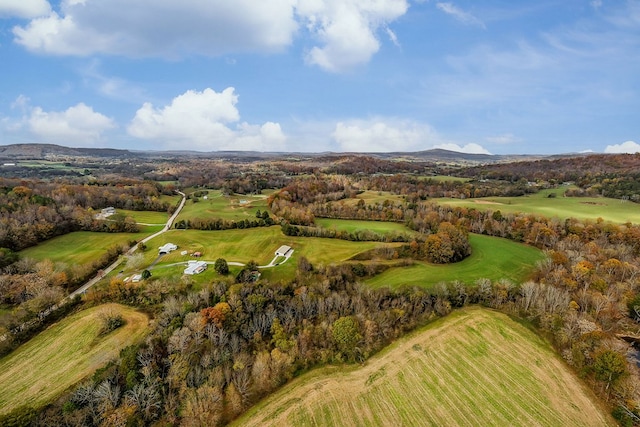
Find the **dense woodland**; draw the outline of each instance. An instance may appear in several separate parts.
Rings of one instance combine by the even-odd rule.
[[[245,283],[221,278],[199,291],[192,291],[187,283],[172,283],[163,278],[139,285],[113,280],[110,286],[89,291],[85,305],[114,301],[141,307],[154,316],[153,329],[144,343],[123,349],[120,360],[110,364],[50,406],[38,412],[25,408],[0,420],[5,424],[27,422],[33,425],[223,425],[294,376],[327,363],[360,363],[406,332],[468,304],[482,304],[525,319],[552,342],[558,352],[609,406],[622,425],[639,424],[640,376],[628,343],[640,338],[640,224],[614,224],[603,221],[557,220],[534,215],[441,206],[428,200],[434,197],[473,197],[523,194],[537,190],[529,182],[550,186],[573,180],[585,194],[601,194],[603,184],[619,190],[635,181],[640,157],[623,155],[488,166],[457,170],[472,181],[442,181],[413,175],[428,166],[400,164],[376,159],[371,176],[356,171],[363,158],[345,159],[334,164],[281,162],[244,164],[236,168],[220,163],[187,171],[183,164],[156,176],[176,176],[181,184],[244,193],[279,188],[269,199],[271,217],[287,233],[310,237],[327,233],[314,225],[315,218],[362,219],[403,223],[415,233],[397,236],[404,244],[396,249],[372,252],[359,261],[319,267],[300,257],[294,281]],[[546,251],[546,260],[538,264],[531,279],[524,284],[480,279],[470,285],[457,282],[443,283],[430,290],[410,286],[398,291],[369,288],[359,282],[365,276],[378,273],[385,260],[426,259],[432,262],[455,262],[469,255],[468,233],[486,234],[532,245]],[[168,189],[145,180],[121,186],[2,180],[1,221],[17,225],[18,212],[57,212],[52,221],[57,234],[81,228],[67,209],[86,212],[110,205],[131,209],[171,209],[153,202]],[[13,256],[10,238],[4,237],[4,264],[0,284],[3,302],[33,312],[64,294],[69,274],[48,263],[35,263]],[[356,197],[365,190],[388,191],[399,197],[370,203]],[[335,234],[322,236],[355,240],[378,240],[374,235]],[[38,289],[17,295],[12,282],[31,283]],[[85,224],[93,224],[93,217],[84,213]]]

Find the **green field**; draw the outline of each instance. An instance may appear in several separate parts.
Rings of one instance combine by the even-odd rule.
[[[255,195],[241,195],[223,196],[219,190],[209,190],[206,199],[199,197],[198,202],[194,203],[193,199],[188,200],[176,221],[185,220],[196,218],[208,219],[213,218],[219,218],[227,220],[234,220],[255,219],[255,215],[258,210],[262,211],[267,210],[267,194]]]
[[[245,263],[253,259],[261,265],[267,264],[274,258],[276,249],[282,245],[289,245],[295,250],[294,255],[305,255],[311,262],[322,263],[327,263],[344,261],[359,253],[385,244],[373,242],[354,242],[335,239],[292,237],[283,235],[279,226],[238,229],[218,231],[180,230],[171,230],[147,243],[149,248],[146,253],[149,260],[155,259],[157,252],[156,248],[168,242],[178,245],[178,250],[162,258],[162,262],[174,262],[186,259],[179,253],[183,250],[202,252],[204,260],[214,260],[220,257],[233,261]]]
[[[129,307],[116,304],[107,304],[88,309],[68,317],[44,331],[0,360],[0,414],[7,413],[20,406],[29,406],[36,407],[46,404],[73,385],[90,375],[109,361],[117,357],[121,349],[142,339],[147,330],[148,320],[147,316]],[[121,313],[126,321],[124,326],[104,336],[99,336],[100,316],[106,310]]]
[[[118,209],[117,212],[133,218],[137,223],[146,224],[162,225],[164,226],[169,218],[168,212],[142,211],[136,211],[130,210]]]
[[[31,258],[37,260],[51,259],[54,262],[60,262],[70,264],[85,264],[96,260],[106,253],[107,249],[115,245],[125,244],[134,240],[140,240],[150,234],[155,228],[150,227],[145,227],[146,232],[136,233],[108,233],[79,231],[56,237],[29,248],[20,251],[20,256],[24,258]],[[157,230],[162,227],[156,227]]]
[[[353,233],[362,230],[367,230],[382,234],[397,233],[414,234],[415,232],[407,228],[404,224],[392,222],[375,221],[355,220],[329,219],[320,218],[315,219],[315,224],[320,227]]]
[[[342,200],[337,203],[356,204],[361,199],[365,201],[368,204],[382,203],[386,200],[393,201],[404,201],[404,196],[391,193],[387,191],[378,191],[366,190],[359,194],[358,194],[356,198]]]
[[[453,426],[616,426],[592,393],[555,353],[549,344],[523,325],[498,312],[473,307],[457,311],[408,336],[404,337],[360,366],[336,366],[315,370],[294,380],[252,408],[232,426]]]
[[[630,222],[635,223],[640,223],[640,205],[630,202],[623,202],[619,200],[601,197],[563,197],[564,187],[559,189],[543,190],[535,194],[516,197],[495,197],[472,199],[435,198],[430,200],[442,204],[494,211],[500,210],[503,214],[521,212],[541,215],[547,217],[587,219],[594,219],[601,218],[607,221],[622,223]],[[552,193],[556,194],[556,197],[547,197]]]
[[[473,251],[471,256],[458,263],[443,265],[436,265],[423,262],[419,262],[412,266],[406,267],[391,268],[383,273],[367,280],[366,283],[374,287],[386,287],[397,288],[405,285],[430,287],[440,282],[449,282],[457,280],[467,284],[471,284],[482,277],[493,281],[505,278],[517,283],[525,281],[530,274],[537,261],[544,258],[543,253],[537,249],[526,245],[495,237],[473,234],[469,235]]]

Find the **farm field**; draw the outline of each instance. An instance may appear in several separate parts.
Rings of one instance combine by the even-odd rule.
[[[344,203],[347,205],[353,205],[357,204],[360,199],[364,200],[368,204],[382,203],[386,200],[393,201],[400,201],[404,200],[404,196],[391,193],[387,191],[379,191],[365,190],[354,198],[345,199],[332,203]]]
[[[452,206],[460,206],[482,210],[499,210],[503,213],[509,213],[522,212],[564,219],[572,217],[579,219],[594,219],[601,218],[607,221],[619,223],[631,222],[640,224],[640,210],[637,204],[630,202],[624,202],[620,200],[601,197],[597,198],[591,197],[563,197],[564,188],[543,190],[535,194],[517,197],[493,197],[473,199],[464,199],[436,198],[431,201]],[[556,197],[548,197],[551,193],[556,193]]]
[[[208,190],[207,199],[200,196],[195,204],[192,198],[188,200],[176,221],[198,218],[219,218],[227,220],[234,220],[255,219],[255,215],[258,210],[264,211],[268,209],[267,204],[267,194],[255,195],[239,195],[225,196],[218,190]]]
[[[140,240],[163,227],[144,227],[145,232],[135,233],[110,233],[79,231],[56,237],[29,248],[20,251],[20,256],[24,258],[32,258],[36,260],[40,260],[49,259],[54,262],[60,262],[70,264],[85,264],[93,261],[99,258],[111,247],[115,245],[125,244],[134,240]]]
[[[93,373],[97,369],[105,365],[108,361],[117,357],[121,349],[140,340],[146,332],[148,321],[147,316],[131,308],[117,304],[106,304],[82,311],[64,319],[44,331],[0,360],[0,414],[4,414],[20,406],[26,405],[37,407],[45,404],[74,384]],[[99,337],[100,324],[99,317],[106,310],[121,313],[127,323],[104,337]]]
[[[167,212],[143,211],[136,211],[132,210],[118,209],[117,212],[133,218],[137,222],[135,223],[160,225],[164,226],[168,220],[169,216]]]
[[[322,218],[315,218],[315,224],[320,227],[353,233],[362,230],[369,230],[381,234],[396,233],[413,234],[415,232],[407,228],[404,224],[392,222],[358,220],[329,219]]]
[[[424,262],[418,262],[412,266],[406,267],[392,268],[376,276],[366,280],[367,284],[374,287],[385,287],[398,288],[406,285],[428,287],[432,286],[440,282],[449,282],[457,280],[467,284],[471,284],[482,277],[493,281],[505,278],[517,283],[525,281],[538,260],[542,260],[544,256],[540,250],[526,245],[495,237],[475,234],[470,234],[469,238],[473,251],[471,256],[458,263],[443,265],[437,265]]]
[[[294,425],[321,426],[381,426],[400,425],[441,426],[445,425],[468,426],[616,426],[592,393],[554,352],[549,344],[526,327],[503,314],[486,309],[472,307],[457,311],[398,341],[371,358],[362,366],[336,366],[318,369],[301,376],[253,407],[232,426],[271,426]]]
[[[283,235],[279,226],[246,229],[238,229],[218,231],[172,230],[148,242],[144,261],[145,265],[150,265],[157,257],[157,248],[169,242],[177,245],[179,249],[162,257],[160,261],[154,269],[164,269],[163,265],[185,262],[193,258],[188,255],[180,255],[186,249],[189,253],[197,251],[202,253],[201,259],[205,261],[213,261],[221,257],[230,262],[246,263],[252,260],[261,265],[266,265],[274,258],[276,249],[282,245],[289,245],[295,250],[291,259],[281,266],[262,270],[263,277],[274,280],[294,278],[298,256],[306,256],[311,263],[318,265],[346,261],[358,253],[382,246],[397,245],[374,242],[354,242],[336,239],[293,237]],[[176,272],[181,273],[181,267],[175,266]]]

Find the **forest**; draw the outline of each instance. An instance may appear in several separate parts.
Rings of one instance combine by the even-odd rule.
[[[551,341],[558,353],[604,402],[621,425],[637,425],[640,421],[640,378],[632,345],[640,339],[640,224],[551,217],[440,205],[429,199],[438,197],[475,198],[490,196],[522,196],[572,180],[577,188],[562,195],[568,197],[594,195],[639,201],[637,189],[640,155],[593,156],[467,167],[375,159],[360,156],[300,161],[273,160],[237,164],[202,160],[200,167],[184,164],[159,164],[143,178],[122,177],[81,182],[85,177],[66,182],[55,180],[0,178],[0,291],[3,307],[11,307],[13,315],[1,317],[0,333],[7,333],[52,305],[81,282],[54,264],[21,258],[19,250],[52,237],[78,230],[134,232],[136,223],[128,217],[110,223],[95,219],[94,211],[110,206],[131,210],[171,211],[176,207],[160,200],[177,189],[217,189],[227,193],[254,194],[270,188],[268,216],[248,222],[250,227],[278,226],[287,235],[371,241],[378,239],[399,243],[394,249],[369,253],[370,260],[424,260],[436,264],[457,262],[470,255],[469,232],[499,237],[537,247],[547,255],[525,283],[479,278],[471,285],[452,280],[430,288],[373,289],[362,283],[363,277],[378,273],[359,261],[317,266],[303,256],[298,257],[293,281],[246,281],[223,276],[199,289],[160,278],[146,284],[112,279],[108,286],[91,288],[78,306],[94,306],[111,301],[141,308],[152,316],[152,328],[144,342],[123,349],[119,357],[45,408],[21,408],[0,418],[2,425],[225,425],[296,375],[327,364],[359,364],[407,332],[465,306],[475,304],[499,310],[522,320]],[[411,233],[384,236],[322,229],[315,224],[317,218],[384,221],[404,224]],[[17,335],[0,343],[1,352],[9,352],[23,339]],[[211,219],[194,228],[210,230],[233,226]],[[367,201],[358,197],[367,191],[389,194],[388,199]],[[446,172],[466,180],[434,179],[435,174]],[[149,178],[176,178],[170,186]],[[114,248],[111,258],[125,250]]]

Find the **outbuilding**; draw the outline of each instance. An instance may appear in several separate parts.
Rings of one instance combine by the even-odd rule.
[[[275,253],[276,256],[280,256],[285,257],[292,251],[292,248],[286,245],[283,245],[277,249]]]
[[[184,271],[184,274],[189,275],[193,275],[201,273],[207,269],[207,263],[203,261],[188,261],[187,266]]]
[[[159,253],[160,255],[167,254],[177,249],[178,248],[177,245],[176,245],[172,243],[166,243],[166,244],[160,247],[159,248]]]

